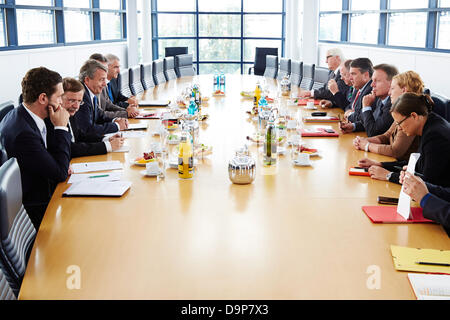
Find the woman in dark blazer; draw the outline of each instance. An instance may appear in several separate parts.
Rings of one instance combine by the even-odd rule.
[[[429,183],[445,187],[450,187],[450,124],[440,116],[431,111],[434,105],[432,99],[427,95],[419,95],[412,93],[405,93],[397,100],[392,109],[392,116],[399,129],[403,131],[407,136],[412,136],[416,135],[421,137],[418,151],[421,155],[416,165],[416,171],[424,176],[424,180]],[[407,165],[407,161],[389,162],[382,163],[369,160],[362,160],[359,165],[366,166],[380,166],[391,171],[397,170],[387,179],[392,182],[399,183],[399,172],[398,168]]]

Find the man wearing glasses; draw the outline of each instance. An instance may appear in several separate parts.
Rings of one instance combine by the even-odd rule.
[[[122,147],[124,140],[119,134],[107,139],[103,140],[103,136],[95,134],[90,129],[88,134],[80,128],[77,123],[77,120],[74,116],[79,109],[82,104],[83,106],[84,86],[78,80],[71,78],[64,78],[63,83],[64,94],[62,97],[62,106],[70,115],[68,127],[71,135],[71,148],[72,158],[86,156],[105,154],[108,152],[116,151]],[[51,123],[46,124],[51,126]]]
[[[337,86],[339,91],[344,92],[348,91],[348,86],[341,78],[340,72],[339,68],[345,60],[344,56],[342,52],[339,48],[335,48],[327,50],[326,61],[329,69],[328,82],[323,87],[316,90],[307,91],[302,89],[299,96],[303,98],[310,98],[326,100],[332,100],[334,96],[329,89],[330,86]]]

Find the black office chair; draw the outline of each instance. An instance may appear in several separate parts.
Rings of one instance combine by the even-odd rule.
[[[177,75],[175,71],[175,61],[174,57],[170,56],[172,57],[166,57],[164,60],[164,74],[166,78],[167,81],[169,81],[177,78]]]
[[[291,76],[290,74],[291,85],[294,86],[300,87],[303,77],[303,62],[302,62],[295,60],[291,60]]]
[[[164,73],[164,63],[163,59],[159,59],[154,61],[153,62],[153,68],[152,73],[153,71],[153,78],[156,86],[164,83],[166,82],[166,79]]]
[[[20,170],[16,158],[11,158],[0,167],[0,257],[4,265],[4,273],[12,289],[16,296],[18,295],[28,260],[36,234],[36,231],[22,203],[22,187]]]
[[[439,94],[433,93],[431,93],[431,97],[435,105],[432,111],[444,118],[448,121],[450,121],[450,100],[447,98]]]
[[[175,70],[178,78],[188,76],[194,76],[195,74],[193,63],[193,55],[191,54],[186,54],[184,55],[179,55],[175,56]]]
[[[251,74],[251,70],[253,69],[255,75],[263,76],[266,68],[266,56],[269,55],[273,55],[278,57],[278,48],[269,48],[257,47],[255,50],[255,59],[254,66],[249,68],[248,74]]]
[[[23,95],[22,92],[19,96],[18,101],[18,105],[21,105],[23,102]]]
[[[8,113],[12,110],[14,109],[14,105],[13,101],[7,101],[7,102],[0,104],[0,123],[6,115]]]
[[[291,59],[283,58],[281,58],[279,64],[279,68],[277,78],[278,80],[282,80],[285,76],[290,76],[291,72]]]
[[[141,65],[137,65],[132,67],[129,69],[129,85],[132,95],[135,96],[144,91],[144,88],[142,84],[141,77]]]
[[[132,93],[130,88],[129,77],[129,69],[128,69],[121,71],[118,77],[118,85],[120,89],[119,89],[122,94],[123,95],[128,98],[132,96]]]
[[[0,301],[7,300],[16,300],[16,296],[15,296],[11,287],[3,271],[3,266],[0,260]]]
[[[310,65],[308,64],[303,64],[303,75],[302,80],[299,87],[305,90],[311,90],[313,87],[314,82],[315,64]]]
[[[330,70],[326,68],[320,67],[316,67],[314,71],[314,80],[312,89],[316,90],[321,88],[326,84],[328,83],[328,79],[330,72]]]
[[[165,57],[175,57],[176,55],[187,54],[188,54],[188,47],[166,47],[165,50]]]
[[[155,85],[152,72],[152,63],[146,63],[141,65],[141,79],[144,90],[147,90],[154,87]]]
[[[266,77],[276,79],[278,71],[278,58],[277,56],[267,55],[266,58],[266,67],[264,73],[264,77]]]

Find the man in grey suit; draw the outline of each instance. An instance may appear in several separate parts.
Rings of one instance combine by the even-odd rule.
[[[99,106],[105,113],[108,117],[115,118],[133,118],[139,115],[139,111],[137,107],[133,105],[131,105],[126,108],[116,105],[110,100],[108,90],[108,86],[106,86],[100,94],[99,99]],[[109,75],[108,61],[106,57],[101,54],[96,53],[90,56],[90,59],[96,60],[105,66],[108,70]]]
[[[326,58],[326,62],[330,71],[329,70],[328,81],[323,87],[316,90],[307,91],[302,89],[298,97],[307,98],[321,99],[328,100],[332,100],[333,96],[328,87],[330,81],[333,81],[341,86],[347,86],[341,78],[340,72],[339,68],[345,60],[344,56],[342,52],[339,48],[332,48],[327,51]]]

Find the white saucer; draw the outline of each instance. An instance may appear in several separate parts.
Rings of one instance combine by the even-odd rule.
[[[295,166],[304,167],[311,167],[312,165],[312,163],[311,162],[305,163],[301,163],[296,160],[293,161],[293,162]]]
[[[147,173],[147,171],[146,170],[142,170],[141,172],[140,170],[140,173],[142,176],[155,177],[159,174],[161,170],[158,170],[158,172],[152,173],[151,174]]]

